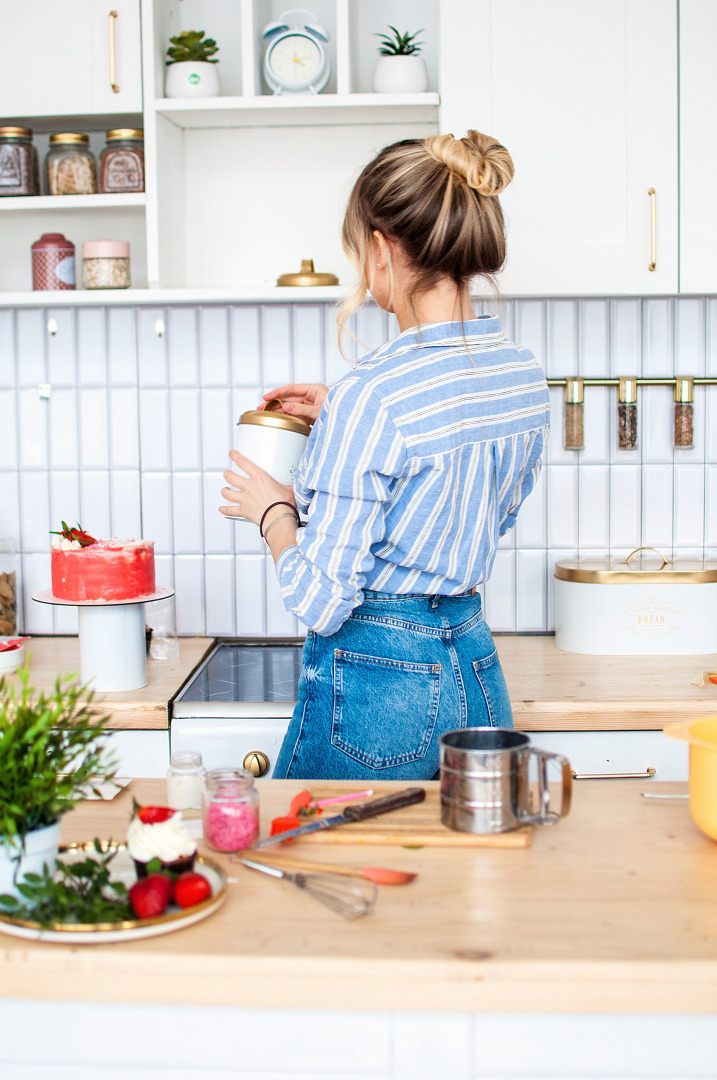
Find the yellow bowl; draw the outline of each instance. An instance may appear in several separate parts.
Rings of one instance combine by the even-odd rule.
[[[670,737],[685,741],[689,744],[689,803],[691,815],[696,825],[710,838],[717,841],[717,716],[708,716],[695,720],[671,725],[665,729],[665,734]]]

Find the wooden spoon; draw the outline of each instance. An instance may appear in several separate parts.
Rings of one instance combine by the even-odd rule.
[[[308,860],[300,860],[281,855],[264,856],[251,850],[250,855],[253,860],[258,861],[284,869],[295,871],[334,873],[340,875],[366,879],[377,884],[390,885],[401,885],[409,883],[417,877],[416,873],[407,872],[391,869],[374,867],[354,868],[338,864],[329,864]]]

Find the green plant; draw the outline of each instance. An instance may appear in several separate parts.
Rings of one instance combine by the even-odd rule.
[[[29,685],[29,660],[18,671],[19,693],[7,678],[0,679],[0,844],[24,850],[25,837],[31,831],[54,823],[84,797],[84,792],[98,782],[112,780],[116,771],[116,765],[103,740],[110,717],[91,708],[93,693],[86,687],[77,685],[71,676],[58,676],[51,694],[37,693]]]
[[[389,24],[388,28],[392,32],[392,36],[385,34],[375,34],[381,39],[380,54],[388,56],[397,55],[414,55],[420,53],[422,43],[413,40],[422,32],[422,28],[412,34],[408,32],[402,34],[393,26]]]
[[[210,59],[219,49],[214,39],[207,38],[203,41],[205,31],[186,31],[170,38],[171,45],[167,50],[167,65],[186,61],[218,63],[217,59]]]

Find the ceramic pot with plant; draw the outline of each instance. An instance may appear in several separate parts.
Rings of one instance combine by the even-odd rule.
[[[204,31],[185,31],[169,39],[171,43],[167,50],[167,71],[165,81],[165,95],[169,98],[198,98],[219,96],[221,92],[219,76],[216,59],[209,59],[220,49],[212,38],[204,38]]]
[[[420,29],[412,34],[408,32],[402,34],[394,27],[389,25],[390,34],[377,34],[381,41],[379,50],[380,56],[375,68],[373,80],[373,91],[379,93],[418,93],[426,91],[428,87],[428,75],[424,59],[419,55],[422,43],[415,40],[422,31]]]
[[[29,685],[29,662],[18,670],[18,688],[5,677],[0,680],[0,894],[20,896],[17,885],[28,872],[41,874],[44,863],[53,868],[59,845],[62,816],[85,797],[86,791],[101,782],[112,781],[117,767],[106,745],[108,718],[92,707],[92,692],[67,677],[58,677],[51,693],[37,693]]]

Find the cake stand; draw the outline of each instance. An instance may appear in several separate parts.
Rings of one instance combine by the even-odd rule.
[[[112,692],[136,689],[147,685],[146,658],[145,604],[169,598],[174,595],[174,589],[160,589],[151,594],[128,600],[102,601],[71,601],[55,597],[50,590],[40,591],[32,596],[33,601],[59,606],[78,607],[81,681],[97,691]]]

